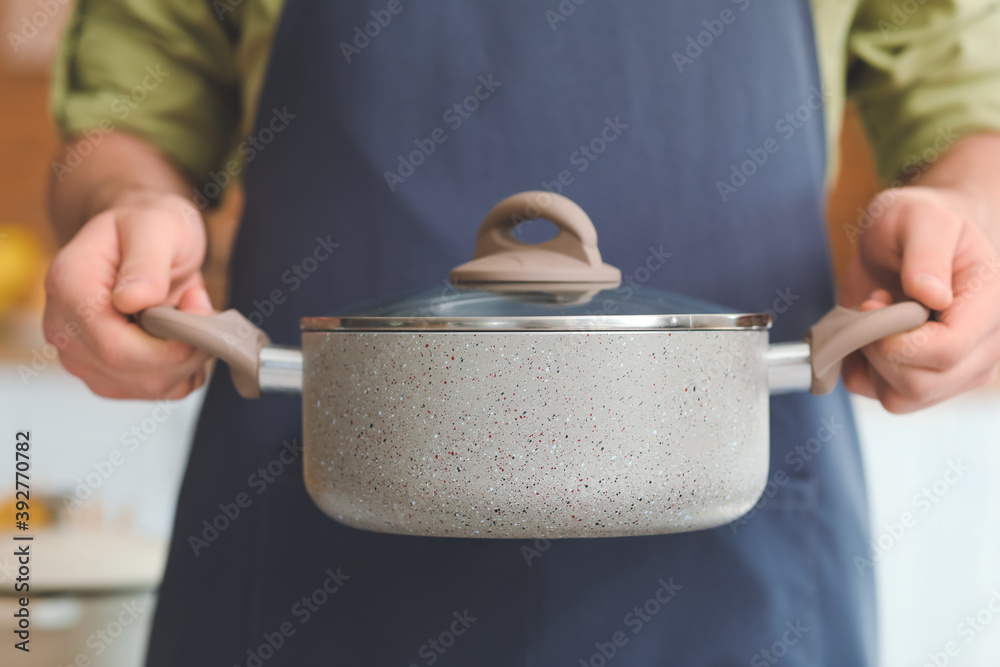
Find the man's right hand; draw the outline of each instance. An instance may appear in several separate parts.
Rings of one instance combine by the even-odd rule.
[[[179,195],[144,192],[127,195],[85,223],[52,262],[45,283],[47,298],[43,326],[46,339],[58,347],[63,367],[81,379],[97,394],[109,398],[154,399],[180,399],[204,383],[207,354],[181,342],[160,340],[145,333],[130,317],[150,306],[168,304],[192,313],[211,314],[213,310],[202,280],[201,267],[205,255],[206,237],[202,216],[191,203]]]

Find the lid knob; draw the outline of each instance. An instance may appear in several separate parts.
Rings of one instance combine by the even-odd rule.
[[[597,234],[592,222],[582,208],[566,197],[545,191],[528,191],[516,194],[501,201],[487,214],[478,231],[474,259],[453,269],[450,277],[453,284],[480,283],[597,283],[613,286],[620,284],[621,274],[619,268],[603,263],[597,244]],[[559,228],[557,236],[540,244],[528,244],[514,237],[513,233],[518,224],[533,219],[549,220]]]

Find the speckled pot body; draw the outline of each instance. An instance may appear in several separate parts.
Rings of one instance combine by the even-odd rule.
[[[305,483],[323,512],[348,525],[381,532],[459,537],[534,538],[620,536],[688,531],[712,527],[734,520],[750,509],[764,489],[768,467],[768,397],[765,359],[767,331],[525,332],[394,332],[382,333],[333,331],[304,333]]]

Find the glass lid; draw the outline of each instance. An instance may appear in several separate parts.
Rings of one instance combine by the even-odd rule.
[[[633,283],[622,284],[620,270],[603,262],[597,244],[597,233],[588,215],[570,199],[548,192],[523,192],[501,201],[488,214],[478,230],[473,260],[452,269],[450,282],[441,287],[358,306],[337,316],[304,318],[302,328],[307,331],[364,330],[420,330],[505,331],[536,330],[567,331],[614,330],[762,330],[770,327],[770,317],[765,314],[733,314],[712,304]],[[557,236],[537,245],[526,243],[513,236],[516,226],[531,219],[547,219],[558,227]]]
[[[735,314],[708,302],[643,286],[602,286],[598,284],[582,290],[580,283],[570,286],[557,284],[524,286],[481,285],[460,287],[450,285],[366,303],[347,310],[341,316],[304,318],[302,328],[308,331],[346,330],[419,330],[432,329],[513,331],[522,330],[582,331],[589,330],[679,330],[692,329],[711,330],[768,329],[771,318],[765,314]]]

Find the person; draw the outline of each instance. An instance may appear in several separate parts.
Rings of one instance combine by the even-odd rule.
[[[934,3],[715,0],[701,3],[455,2],[269,0],[91,0],[77,4],[57,66],[52,107],[67,142],[53,169],[51,216],[66,245],[50,266],[44,327],[67,369],[103,397],[177,400],[203,384],[205,356],[191,347],[146,336],[129,316],[162,302],[199,314],[212,311],[199,270],[206,252],[202,210],[229,180],[244,179],[248,198],[231,262],[232,306],[258,319],[278,344],[298,344],[297,320],[420,284],[440,285],[450,268],[469,258],[478,221],[493,204],[513,192],[544,187],[572,197],[595,219],[605,260],[633,279],[653,248],[668,256],[645,283],[750,311],[775,310],[772,341],[796,340],[834,303],[822,210],[846,91],[856,98],[889,188],[879,195],[854,230],[858,252],[838,292],[843,304],[868,309],[910,297],[938,313],[916,332],[869,346],[845,365],[844,385],[895,412],[915,411],[992,381],[1000,361],[1000,187],[1000,61],[994,45],[1000,31],[995,5],[970,0]],[[300,465],[273,464],[301,456],[301,403],[285,395],[244,402],[224,374],[215,374],[208,389],[179,500],[173,539],[148,653],[148,665],[372,664],[583,665],[720,664],[871,665],[876,653],[872,575],[854,564],[868,553],[869,526],[857,438],[845,386],[827,396],[785,395],[771,400],[773,494],[729,527],[677,535],[541,542],[420,538],[351,530],[321,515],[305,493]],[[327,237],[339,245],[313,273],[288,274]],[[103,306],[84,319],[79,306],[103,295]]]

